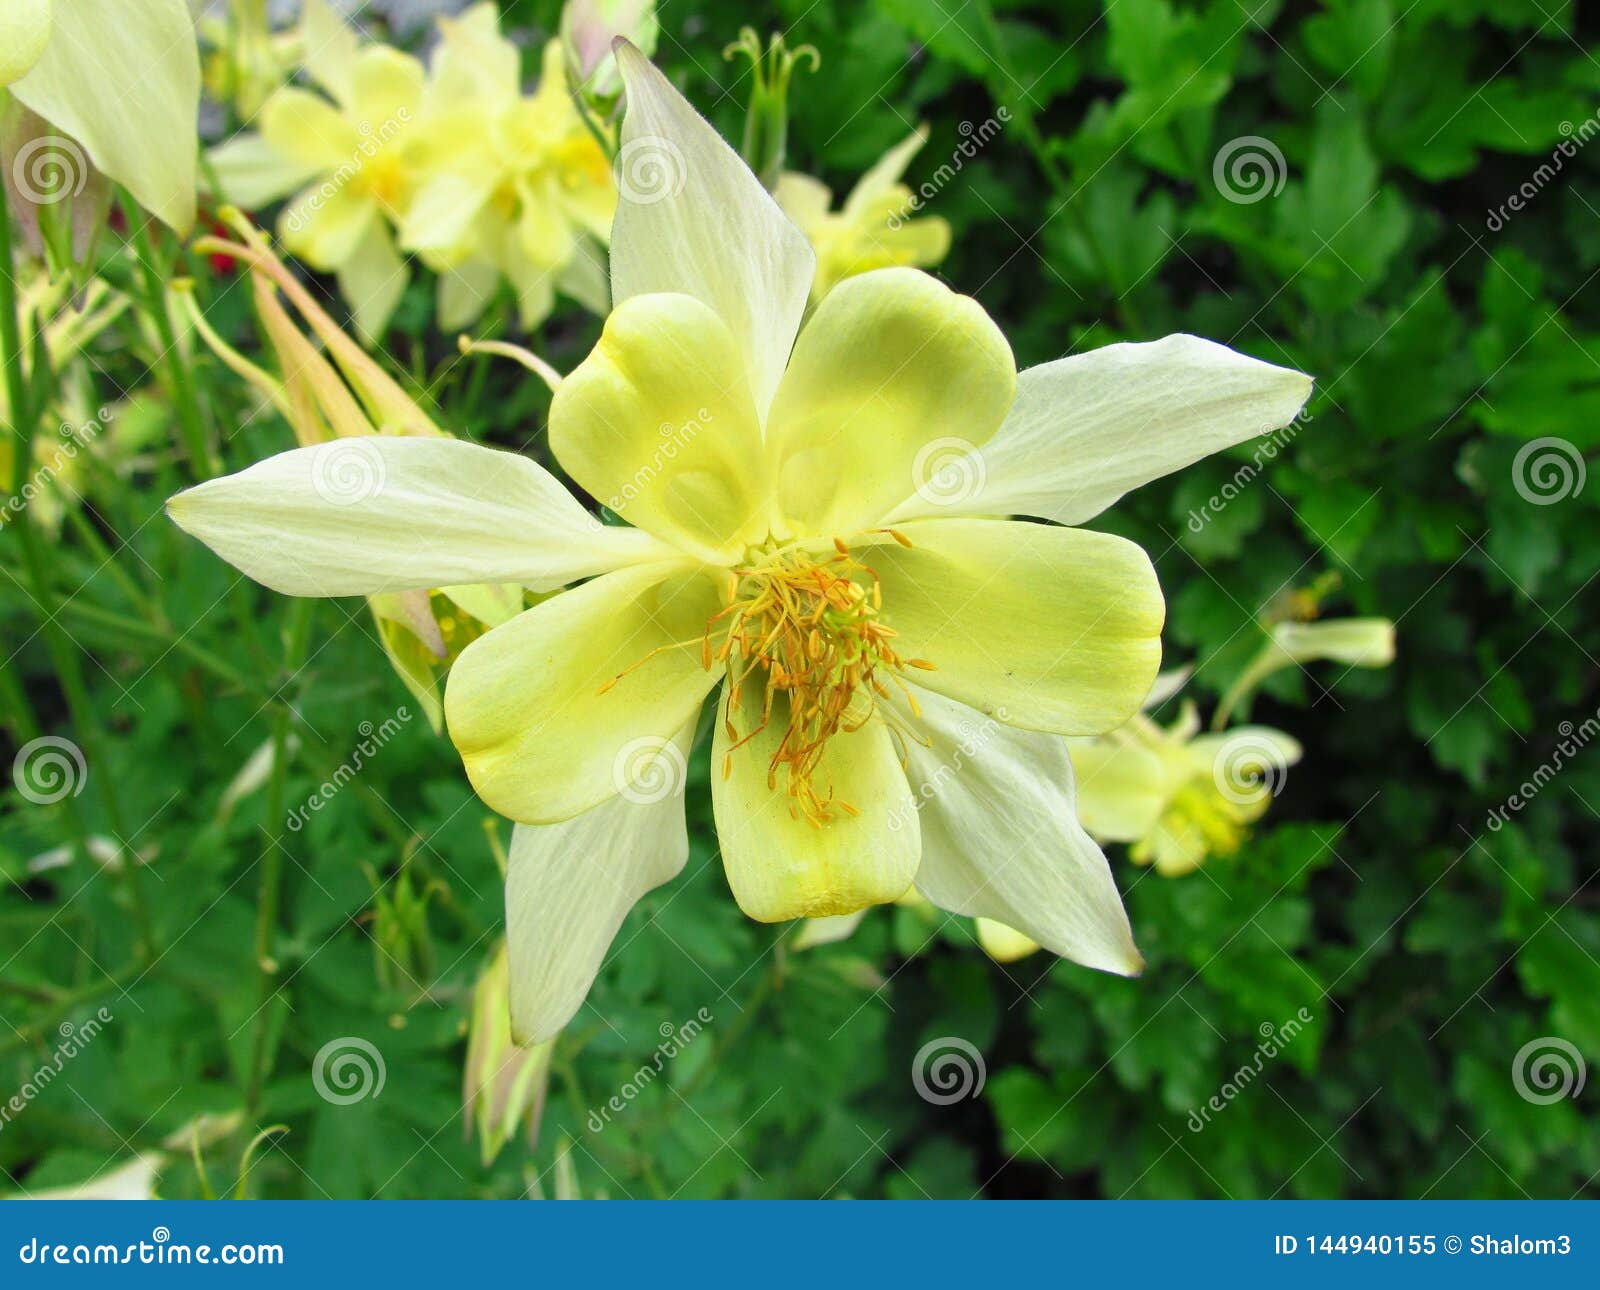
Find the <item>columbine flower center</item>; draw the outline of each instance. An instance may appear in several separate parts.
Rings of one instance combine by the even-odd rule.
[[[1183,787],[1171,798],[1161,816],[1160,828],[1175,840],[1202,839],[1206,854],[1222,857],[1232,856],[1238,852],[1248,835],[1249,813],[1219,794],[1208,776],[1197,778]],[[1153,855],[1153,848],[1146,842],[1134,846],[1132,853],[1134,860],[1145,862]]]
[[[857,730],[874,714],[878,700],[888,698],[906,668],[932,669],[924,659],[903,659],[896,650],[894,629],[882,619],[882,588],[875,574],[836,538],[834,554],[826,557],[773,544],[752,550],[742,566],[732,570],[731,602],[708,622],[703,647],[705,666],[721,661],[730,668],[724,719],[731,748],[722,773],[731,774],[731,754],[766,730],[775,720],[784,724],[783,734],[769,762],[768,785],[776,791],[781,775],[792,813],[823,825],[838,809],[854,816],[856,808],[834,797],[831,785],[816,782],[827,743],[835,734]]]

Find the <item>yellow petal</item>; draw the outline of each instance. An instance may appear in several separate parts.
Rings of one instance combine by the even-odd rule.
[[[382,335],[404,291],[410,275],[408,263],[400,257],[387,224],[379,217],[372,220],[369,232],[337,266],[341,293],[351,308],[357,330],[368,342],[376,342]]]
[[[995,920],[980,917],[975,920],[975,928],[980,946],[991,958],[1000,963],[1010,963],[1032,955],[1040,949],[1039,944],[1023,933]]]
[[[477,792],[492,809],[522,823],[553,823],[572,818],[618,794],[637,792],[640,772],[693,717],[719,674],[702,666],[701,649],[706,623],[719,607],[717,588],[706,576],[674,565],[655,565],[609,574],[542,602],[472,643],[455,663],[446,686],[446,711],[450,734]]]
[[[1069,750],[1076,780],[1078,817],[1092,837],[1103,842],[1136,842],[1152,830],[1170,793],[1181,785],[1181,774],[1175,783],[1166,761],[1152,748],[1106,739],[1075,742]]]
[[[370,198],[350,188],[339,188],[330,182],[309,188],[284,210],[279,222],[279,232],[285,247],[320,271],[335,271],[358,253],[364,241],[375,235],[379,211]]]
[[[917,682],[1014,726],[1071,735],[1099,734],[1116,727],[1137,711],[1159,670],[1164,604],[1153,567],[1143,549],[1120,537],[1090,531],[1000,520],[929,520],[902,526],[911,548],[892,543],[870,548],[862,558],[881,578],[884,619],[901,635],[896,647],[903,657],[927,660],[934,670],[917,672]]]
[[[275,92],[262,107],[259,119],[261,137],[269,147],[285,161],[318,171],[336,171],[340,166],[355,166],[360,136],[356,128],[332,105],[317,95],[295,87],[285,87]]]
[[[769,764],[788,727],[781,699],[767,727],[741,747],[732,750],[724,714],[719,711],[712,761],[713,804],[720,849],[729,884],[743,912],[762,922],[841,915],[898,898],[910,887],[916,875],[920,851],[919,824],[915,805],[889,731],[875,719],[856,732],[831,737],[813,782],[821,796],[831,787],[836,803],[847,803],[854,813],[836,805],[831,818],[818,824],[802,813],[792,813],[781,767],[774,787],[769,786]]]
[[[601,340],[586,360],[562,382],[553,400],[550,419],[551,446],[564,468],[590,494],[631,523],[702,558],[723,563],[738,557],[750,544],[766,536],[765,499],[760,433],[738,346],[719,318],[705,304],[685,295],[651,295],[628,299],[608,317]]]
[[[362,49],[351,68],[351,92],[349,108],[360,136],[378,146],[386,144],[402,126],[410,123],[417,115],[426,77],[422,64],[414,57],[386,45],[376,44]]]
[[[956,442],[976,451],[1000,426],[1015,391],[1015,367],[1006,339],[975,301],[955,294],[929,275],[911,269],[887,269],[854,277],[833,289],[806,323],[775,397],[767,425],[776,464],[780,511],[799,536],[847,536],[876,524],[918,487],[918,475],[929,470],[929,460]]]
[[[828,215],[832,202],[831,192],[823,182],[805,174],[796,172],[784,172],[780,177],[773,194],[780,207],[802,230],[807,231]]]
[[[884,194],[896,188],[914,156],[926,142],[929,135],[929,128],[923,123],[904,140],[884,154],[859,180],[844,203],[843,214],[856,215],[878,203]]]
[[[300,189],[320,174],[322,167],[288,159],[258,133],[248,132],[234,136],[208,153],[208,168],[222,197],[233,205],[247,209],[256,209],[276,201]]]
[[[338,101],[346,102],[350,98],[351,73],[361,46],[356,32],[326,0],[303,0],[300,30],[305,66],[312,79]]]

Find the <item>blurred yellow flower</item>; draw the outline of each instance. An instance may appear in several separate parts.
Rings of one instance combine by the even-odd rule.
[[[1185,703],[1176,722],[1164,729],[1144,714],[1137,714],[1122,727],[1100,738],[1071,741],[1071,756],[1077,787],[1079,816],[1085,828],[1099,841],[1130,843],[1130,857],[1138,864],[1152,864],[1164,876],[1178,876],[1196,870],[1208,857],[1235,855],[1247,838],[1250,826],[1265,813],[1288,771],[1303,755],[1299,743],[1286,733],[1259,725],[1202,734],[1194,704]]]
[[[518,49],[500,34],[495,6],[480,3],[458,18],[440,20],[441,42],[434,60],[420,147],[425,176],[402,227],[402,242],[440,272],[439,325],[448,331],[467,325],[481,313],[502,276],[513,285],[523,328],[535,327],[551,311],[557,287],[602,315],[608,306],[601,248],[608,237],[617,197],[606,152],[585,124],[569,92],[560,42],[545,45],[539,86],[531,96],[521,93]]]
[[[295,193],[279,219],[279,234],[286,248],[319,271],[336,273],[359,330],[368,340],[380,337],[409,280],[409,271],[396,246],[391,228],[403,219],[421,177],[411,148],[423,100],[425,73],[419,60],[385,45],[361,46],[322,0],[308,0],[303,19],[307,70],[323,94],[294,86],[278,88],[261,107],[256,131],[242,133],[210,152],[210,166],[226,199],[250,210]]]
[[[928,137],[926,127],[920,127],[863,175],[837,212],[832,210],[833,197],[825,183],[798,172],[783,172],[773,193],[781,207],[805,234],[817,257],[817,272],[811,287],[811,300],[818,301],[838,282],[866,271],[893,266],[931,267],[941,262],[950,249],[950,226],[941,217],[912,217],[913,193],[900,181],[908,165]]]

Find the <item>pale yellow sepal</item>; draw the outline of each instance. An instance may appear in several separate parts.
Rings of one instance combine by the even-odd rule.
[[[52,0],[49,37],[24,73],[8,86],[11,94],[87,153],[87,163],[127,189],[139,204],[184,236],[194,222],[200,70],[196,32],[186,0],[118,0],[115,21],[110,21],[101,0]],[[38,40],[36,12],[23,34],[30,46]],[[79,192],[88,175],[79,174]]]

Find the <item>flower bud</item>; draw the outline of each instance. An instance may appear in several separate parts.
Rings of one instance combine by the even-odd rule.
[[[536,1140],[548,1081],[549,1068],[555,1040],[529,1047],[518,1046],[512,1039],[509,999],[509,959],[503,940],[474,989],[468,1048],[463,1085],[464,1118],[469,1137],[475,1124],[484,1166],[490,1165],[524,1122],[531,1146]]]

